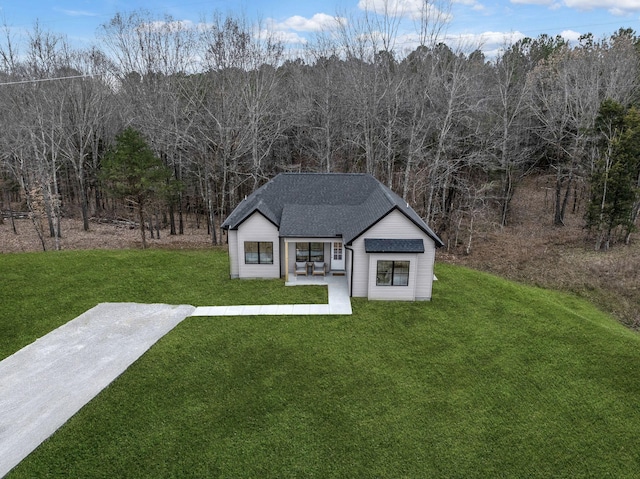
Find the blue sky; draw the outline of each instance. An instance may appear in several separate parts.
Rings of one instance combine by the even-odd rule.
[[[390,9],[402,16],[406,28],[411,29],[413,24],[411,18],[424,0],[214,0],[22,0],[0,0],[0,16],[17,36],[31,28],[36,20],[47,30],[63,34],[75,45],[87,46],[95,42],[97,28],[118,12],[122,13],[143,8],[157,15],[170,14],[174,19],[196,23],[213,12],[242,14],[251,19],[260,18],[262,22],[298,48],[312,32],[326,28],[331,17],[344,17],[348,21],[361,15],[365,9],[376,11],[385,1]],[[575,41],[580,34],[591,32],[597,37],[608,35],[625,26],[640,32],[640,0],[451,0],[446,26],[447,43],[453,44],[461,39],[467,48],[480,47],[491,56],[506,40],[516,40],[525,36],[536,37],[541,34],[560,35]],[[402,45],[411,46],[408,35]],[[450,0],[437,0],[436,3],[445,4]]]

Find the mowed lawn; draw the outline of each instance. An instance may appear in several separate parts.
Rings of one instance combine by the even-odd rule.
[[[8,477],[197,477],[260,478],[315,477],[320,478],[439,477],[640,477],[640,337],[588,304],[567,295],[523,286],[470,270],[439,264],[432,303],[406,303],[353,301],[353,317],[281,317],[187,318],[13,471]],[[101,301],[130,301],[219,304],[236,299],[292,301],[281,282],[229,281],[226,254],[219,251],[129,251],[0,256],[0,299],[20,302],[24,312],[0,310],[0,344],[9,355],[31,331],[41,332]],[[304,303],[310,296],[323,301],[324,288],[302,288]],[[41,316],[58,312],[56,322],[44,323]],[[85,267],[75,272],[67,263]],[[114,286],[120,276],[126,287]],[[101,277],[108,269],[115,277]]]

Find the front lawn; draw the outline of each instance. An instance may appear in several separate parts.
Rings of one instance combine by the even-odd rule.
[[[0,360],[101,302],[127,302],[185,304],[203,306],[282,303],[287,304],[327,303],[327,287],[284,287],[284,280],[256,280],[230,281],[227,252],[207,249],[190,251],[149,250],[81,251],[11,254],[0,255]]]
[[[486,274],[439,264],[432,303],[400,303],[353,300],[353,317],[273,317],[187,318],[13,471],[8,477],[253,477],[258,478],[315,477],[319,478],[428,477],[640,477],[640,380],[640,337],[584,302],[562,294],[514,284]],[[177,272],[179,279],[197,276],[192,285],[175,286],[183,291],[153,296],[162,302],[199,303],[202,277],[194,266],[191,274]],[[134,279],[139,268],[156,270],[155,262],[171,262],[162,252],[132,252],[122,267]],[[190,252],[197,265],[210,260],[210,269],[227,268],[224,253]],[[220,280],[216,288],[236,288],[235,296],[254,294],[252,282]],[[1,312],[1,322],[10,330],[13,319]],[[119,300],[140,300],[140,295],[122,293]],[[94,253],[96,262],[116,253]],[[54,270],[48,279],[57,281]]]

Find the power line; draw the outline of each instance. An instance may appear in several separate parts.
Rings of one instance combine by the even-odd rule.
[[[26,80],[16,81],[10,82],[6,82],[0,83],[0,86],[21,84],[34,83],[62,80],[70,79],[85,78],[90,78],[95,76],[99,76],[101,74],[89,74],[87,75],[80,75],[61,77],[49,78]]]

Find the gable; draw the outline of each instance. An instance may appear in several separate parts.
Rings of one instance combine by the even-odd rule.
[[[271,237],[275,234],[277,237],[278,227],[270,219],[266,217],[259,211],[254,211],[241,222],[238,226],[238,232],[244,240],[251,240],[252,236],[258,238],[266,235]]]
[[[351,240],[350,245],[358,238],[360,238],[364,235],[368,236],[373,235],[379,238],[406,238],[409,231],[418,232],[427,236],[433,241],[434,246],[439,247],[443,245],[442,241],[432,231],[421,219],[419,224],[411,217],[398,207],[394,207]]]
[[[241,225],[243,225],[251,219],[255,222],[255,218],[259,217],[263,220],[268,222],[274,227],[278,230],[278,225],[270,218],[261,211],[256,209],[251,211],[238,223],[234,229],[239,229]]]

